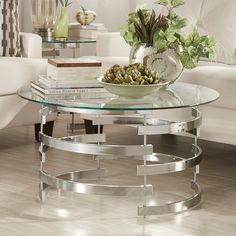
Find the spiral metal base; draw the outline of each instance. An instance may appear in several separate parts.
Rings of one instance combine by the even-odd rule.
[[[146,114],[142,115],[124,115],[122,116],[114,114],[108,115],[95,115],[91,114],[85,118],[92,120],[94,124],[98,125],[111,124],[129,125],[137,128],[138,135],[142,135],[144,139],[143,145],[106,145],[106,134],[94,134],[71,136],[59,138],[50,137],[41,132],[40,137],[41,141],[40,151],[40,181],[39,196],[41,200],[45,200],[45,192],[49,187],[84,194],[94,194],[114,196],[125,196],[129,195],[138,196],[151,196],[155,190],[151,184],[148,184],[148,176],[153,175],[165,174],[182,171],[192,168],[193,172],[193,178],[191,181],[192,196],[176,202],[167,203],[163,205],[147,205],[144,198],[144,205],[138,207],[138,216],[144,216],[171,213],[175,213],[187,210],[199,204],[201,200],[201,189],[197,182],[197,175],[199,172],[199,165],[201,161],[201,156],[202,150],[197,144],[198,130],[201,124],[201,114],[196,108],[192,108],[192,119],[182,122],[159,121],[157,118],[149,118]],[[105,178],[105,169],[101,168],[101,161],[116,159],[120,159],[125,158],[139,160],[143,161],[143,164],[137,164],[137,176],[143,176],[143,185],[114,185],[85,183],[85,180]],[[94,156],[94,159],[97,163],[97,168],[90,170],[83,170],[61,174],[56,176],[46,172],[43,168],[46,161],[46,153],[49,148],[53,148],[80,154],[89,154]],[[147,135],[162,134],[164,133],[180,133],[185,134],[194,138],[194,142],[192,145],[192,157],[184,158],[177,156],[159,153],[153,153],[153,146],[147,143]],[[42,115],[41,131],[43,130],[43,124],[45,124],[47,112],[42,109],[41,113]]]

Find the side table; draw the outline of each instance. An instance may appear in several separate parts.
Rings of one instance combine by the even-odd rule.
[[[83,38],[73,39],[62,40],[58,40],[51,38],[53,39],[43,39],[42,44],[43,42],[43,48],[47,48],[52,50],[50,51],[43,51],[43,56],[53,56],[55,59],[55,56],[59,56],[59,50],[61,49],[65,49],[69,48],[73,50],[73,58],[77,57],[76,56],[75,51],[76,53],[76,49],[80,47],[81,44],[92,44],[96,43],[96,39]]]

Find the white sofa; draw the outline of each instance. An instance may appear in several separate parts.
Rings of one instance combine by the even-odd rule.
[[[220,94],[220,98],[216,101],[208,105],[202,106],[202,110],[204,115],[204,120],[201,135],[202,138],[225,143],[236,145],[236,107],[235,103],[236,97],[236,28],[235,20],[236,4],[236,0],[186,0],[186,3],[184,7],[178,9],[179,13],[188,19],[192,27],[196,27],[202,34],[208,34],[214,36],[217,41],[217,57],[215,62],[200,62],[198,67],[192,70],[187,71],[182,75],[181,80],[187,82],[203,85],[217,90]]]
[[[24,125],[34,124],[39,122],[39,118],[38,111],[40,106],[24,100],[17,95],[17,91],[21,86],[29,84],[31,80],[36,80],[39,74],[45,74],[46,70],[47,60],[45,59],[41,59],[42,47],[42,42],[41,38],[37,35],[29,33],[21,33],[21,39],[22,57],[0,57],[0,69],[1,73],[0,77],[0,130],[6,128],[15,126]]]
[[[203,85],[217,90],[220,94],[220,98],[213,103],[201,107],[203,114],[203,123],[201,131],[201,138],[214,141],[236,145],[236,106],[235,102],[236,98],[236,29],[235,19],[236,5],[236,0],[186,0],[186,4],[178,10],[180,14],[189,20],[191,27],[195,27],[204,34],[209,34],[214,36],[218,42],[217,53],[217,58],[216,62],[200,61],[198,68],[184,72],[180,80],[183,81]],[[103,62],[103,72],[110,66],[117,63],[122,64],[128,64],[129,47],[117,32],[115,33],[107,33],[99,36],[97,40],[97,55],[95,58]]]

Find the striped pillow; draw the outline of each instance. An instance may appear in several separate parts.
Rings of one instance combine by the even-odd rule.
[[[19,4],[18,0],[0,0],[0,56],[20,56],[20,45],[19,26]]]

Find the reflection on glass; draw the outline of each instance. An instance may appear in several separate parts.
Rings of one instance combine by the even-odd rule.
[[[155,94],[141,98],[134,98],[136,99],[120,97],[113,98],[109,101],[105,103],[103,107],[108,108],[116,107],[117,108],[121,107],[132,108],[137,108],[141,107],[146,108],[170,107],[182,106],[184,104],[180,97],[171,89],[169,88],[165,88],[167,89],[162,89],[155,93]]]
[[[146,110],[169,109],[183,107],[191,107],[200,105],[208,103],[216,100],[219,96],[218,92],[212,89],[205,87],[197,85],[177,82],[170,86],[166,88],[161,89],[153,94],[142,98],[129,98],[119,97],[109,93],[110,92],[96,93],[91,92],[86,93],[70,94],[51,95],[47,96],[40,93],[36,94],[37,93],[31,91],[30,87],[25,86],[20,89],[18,93],[22,98],[45,105],[54,105],[58,106],[76,108],[80,108],[112,110]]]
[[[96,39],[88,38],[76,38],[78,39],[69,38],[65,40],[60,40],[52,38],[43,38],[43,43],[54,44],[75,44],[79,43],[77,44],[86,43],[96,43]]]

